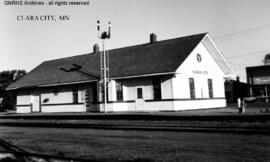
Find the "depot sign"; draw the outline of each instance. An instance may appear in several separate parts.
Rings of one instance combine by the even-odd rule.
[[[253,83],[256,84],[270,84],[270,77],[254,77],[253,79]]]

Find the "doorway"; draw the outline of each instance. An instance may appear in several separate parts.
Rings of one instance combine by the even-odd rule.
[[[140,111],[144,110],[144,100],[143,87],[137,87],[135,92],[136,94],[135,93],[136,98],[135,102],[136,106],[136,111]]]
[[[40,110],[41,106],[40,101],[40,94],[36,92],[34,93],[32,93],[31,97],[32,111],[33,112],[41,112],[41,108]]]

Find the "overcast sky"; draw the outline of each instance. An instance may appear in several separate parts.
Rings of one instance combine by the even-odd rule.
[[[149,42],[149,34],[153,32],[157,34],[157,39],[161,40],[179,37],[197,33],[208,32],[233,68],[237,75],[239,75],[242,81],[246,81],[245,67],[249,66],[262,65],[265,54],[270,52],[270,12],[269,8],[270,4],[270,0],[89,0],[90,5],[84,6],[5,6],[3,1],[0,2],[0,71],[15,69],[24,69],[28,72],[42,62],[48,60],[83,54],[92,52],[92,48],[93,44],[98,43],[96,28],[96,21],[100,19],[102,27],[107,27],[107,22],[112,20],[112,37],[109,42],[109,48],[116,48]],[[70,21],[49,21],[45,22],[35,21],[17,21],[17,15],[70,15]]]

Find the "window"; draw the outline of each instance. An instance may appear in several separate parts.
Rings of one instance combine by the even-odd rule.
[[[117,97],[117,101],[122,101],[123,99],[123,83],[121,82],[116,82],[116,89]]]
[[[73,99],[73,103],[76,104],[78,103],[78,89],[77,88],[73,88],[72,91]]]
[[[213,92],[212,79],[208,79],[208,88],[209,94],[209,98],[213,98]]]
[[[137,88],[137,97],[138,99],[142,99],[143,97],[142,88]]]
[[[196,98],[195,93],[195,87],[194,82],[194,78],[189,78],[189,82],[190,92],[190,97],[191,99],[195,99]]]
[[[159,78],[155,78],[152,80],[153,88],[153,94],[154,100],[160,100],[161,98],[161,82]]]

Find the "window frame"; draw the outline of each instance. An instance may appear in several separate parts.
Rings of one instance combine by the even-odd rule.
[[[156,100],[161,100],[162,98],[161,82],[161,79],[159,78],[154,78],[152,79],[153,93],[153,99]]]
[[[137,97],[136,95],[137,99],[143,99],[143,88],[140,87],[135,89],[138,89],[136,90],[137,92]],[[140,93],[139,94],[139,92],[140,92]]]
[[[116,84],[116,100],[119,101],[123,101],[123,82],[121,81],[117,81]]]
[[[208,88],[209,98],[214,98],[213,89],[213,80],[209,78],[208,80],[207,78]]]
[[[79,102],[79,97],[78,94],[79,96],[78,89],[77,87],[73,87],[72,90],[72,103],[74,104],[78,104]]]
[[[191,99],[196,99],[195,83],[195,79],[193,78],[189,78],[189,82],[190,96]]]

